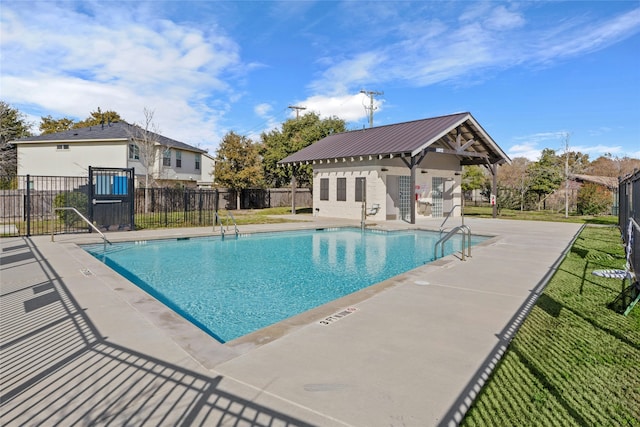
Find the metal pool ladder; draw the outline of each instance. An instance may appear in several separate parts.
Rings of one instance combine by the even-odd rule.
[[[459,232],[462,232],[463,236],[462,235],[461,245],[462,261],[465,261],[465,239],[466,241],[467,256],[471,258],[471,231],[469,227],[465,225],[461,225],[456,227],[451,230],[444,236],[438,240],[434,246],[434,261],[439,257],[437,256],[438,250],[438,246],[440,246],[440,257],[444,257],[444,243]]]
[[[215,227],[220,224],[220,230],[222,238],[224,239],[225,233],[225,226],[227,232],[230,226],[230,222],[233,224],[236,237],[237,238],[239,234],[239,230],[236,223],[235,219],[231,213],[232,212],[227,212],[226,216],[224,217],[225,221],[223,223],[223,220],[217,211],[215,213],[214,223],[213,227],[215,232]]]

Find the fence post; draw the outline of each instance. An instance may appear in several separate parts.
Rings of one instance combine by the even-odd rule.
[[[131,230],[136,230],[135,221],[135,205],[136,201],[135,186],[135,168],[130,168],[127,174],[127,193],[130,197],[131,202],[130,204],[129,211],[131,226]]]
[[[30,180],[30,176],[28,173],[26,176],[26,192],[25,211],[27,227],[27,231],[26,236],[29,237],[31,236],[31,205]]]
[[[202,223],[203,209],[203,199],[202,201],[203,196],[203,192],[201,189],[197,190],[198,198],[198,225],[200,226],[205,225]]]
[[[168,221],[167,214],[168,216],[167,196],[166,191],[167,193],[167,189],[168,188],[164,187],[162,189],[163,202],[165,217],[165,227],[169,226],[168,225]]]

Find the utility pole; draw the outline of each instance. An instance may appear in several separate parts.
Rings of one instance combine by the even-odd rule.
[[[287,107],[290,109],[292,109],[296,111],[296,121],[299,117],[299,111],[302,110],[306,110],[306,107],[297,106],[293,106],[291,105]]]
[[[373,103],[374,99],[374,96],[383,95],[384,93],[385,92],[371,91],[361,90],[360,93],[364,94],[370,98],[370,103],[369,108],[365,106],[365,110],[367,110],[369,114],[369,128],[373,127],[373,113],[376,108],[375,108]]]

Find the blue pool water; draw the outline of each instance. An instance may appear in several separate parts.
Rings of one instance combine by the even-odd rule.
[[[332,229],[269,233],[260,233],[222,238],[215,237],[120,243],[116,243],[105,252],[103,245],[84,246],[85,250],[140,287],[221,342],[229,341],[369,286],[417,267],[433,260],[433,247],[441,234],[433,232],[417,231],[380,232],[356,229]],[[445,254],[460,249],[460,236],[456,236],[445,245]],[[487,237],[474,236],[471,244],[475,244]]]

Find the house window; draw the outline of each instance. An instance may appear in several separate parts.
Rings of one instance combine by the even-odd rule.
[[[171,150],[167,148],[163,152],[163,166],[171,166]]]
[[[366,178],[362,177],[357,177],[355,181],[355,201],[357,202],[361,202],[365,200],[366,198]]]
[[[320,181],[320,200],[329,200],[329,179],[327,178],[321,178]]]
[[[58,144],[57,146],[57,150],[69,150],[69,145],[67,144]]]
[[[182,152],[178,151],[176,151],[176,166],[177,168],[181,168],[181,156]]]
[[[200,170],[201,164],[201,156],[200,154],[196,154],[195,157],[195,170]]]
[[[135,160],[139,160],[140,159],[139,148],[136,144],[129,144],[129,159]]]
[[[337,178],[337,201],[346,201],[346,178]]]

